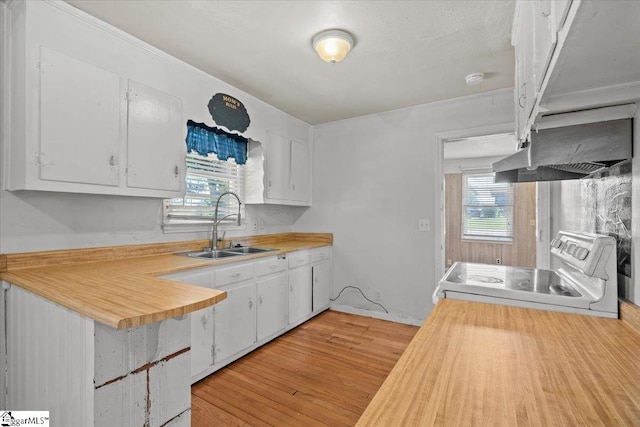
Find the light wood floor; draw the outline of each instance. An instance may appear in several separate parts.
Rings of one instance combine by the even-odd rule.
[[[350,426],[354,425],[419,328],[365,317],[330,311],[329,310],[192,386],[192,427],[225,426]]]

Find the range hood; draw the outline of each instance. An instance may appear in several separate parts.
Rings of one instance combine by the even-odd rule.
[[[578,179],[632,157],[632,119],[620,119],[593,123],[589,123],[532,131],[530,144],[516,153],[492,164],[496,182],[524,182]]]

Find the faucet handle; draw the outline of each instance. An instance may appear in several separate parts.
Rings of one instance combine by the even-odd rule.
[[[222,236],[223,237],[218,237],[217,240],[219,241],[223,241],[225,237],[226,233],[226,231],[223,231]]]

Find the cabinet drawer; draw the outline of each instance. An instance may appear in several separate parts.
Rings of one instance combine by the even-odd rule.
[[[215,286],[218,287],[250,279],[254,277],[254,263],[248,264],[236,265],[218,269],[214,272],[215,282]]]
[[[288,264],[289,268],[295,268],[301,266],[306,265],[310,263],[310,253],[307,249],[303,251],[298,251],[288,254]]]
[[[311,260],[314,264],[315,263],[327,260],[330,258],[330,247],[321,247],[323,248],[314,249],[311,254]]]
[[[287,260],[285,257],[279,258],[274,257],[266,260],[256,262],[255,265],[256,272],[256,276],[263,276],[269,274],[280,272],[286,270],[288,265]]]

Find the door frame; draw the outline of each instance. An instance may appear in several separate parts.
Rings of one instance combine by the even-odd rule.
[[[434,273],[436,286],[446,271],[445,256],[444,179],[444,143],[449,140],[491,135],[514,132],[514,126],[512,122],[435,133],[435,140],[434,171],[435,171],[434,188],[435,201],[434,206],[434,212],[435,252],[436,256]],[[550,230],[549,203],[549,191],[548,186],[537,186],[537,194],[536,249],[537,254],[548,247],[544,243],[545,238],[548,239]],[[540,236],[544,237],[542,242]]]

